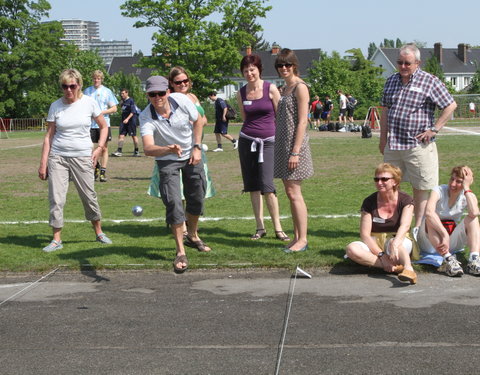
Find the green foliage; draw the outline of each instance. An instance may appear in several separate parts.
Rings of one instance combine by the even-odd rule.
[[[142,88],[140,79],[136,76],[132,74],[126,74],[122,72],[118,72],[111,76],[106,77],[105,84],[107,86],[119,97],[121,89],[127,89],[129,93],[129,97],[133,98],[137,106],[142,109],[146,107],[148,103],[146,96]]]
[[[471,94],[479,94],[480,92],[480,66],[477,65],[477,69],[468,87],[468,93]]]
[[[377,49],[377,47],[375,43],[374,42],[370,42],[372,43],[369,43],[368,52],[368,56],[367,58],[369,59],[373,57],[373,55]]]
[[[327,94],[334,102],[337,95],[337,90],[352,94],[358,101],[356,112],[356,117],[364,117],[367,111],[370,106],[377,106],[380,100],[384,83],[384,80],[381,75],[382,69],[373,66],[372,62],[366,59],[363,55],[360,49],[353,49],[346,51],[352,54],[347,58],[341,58],[337,52],[333,52],[330,57],[324,53],[319,61],[314,62],[308,73],[308,80],[311,85],[311,96],[318,95],[322,101]],[[338,106],[334,104],[334,112],[331,118],[335,118],[338,112]]]
[[[445,75],[439,61],[437,57],[431,53],[430,57],[426,59],[423,69],[424,70],[434,75],[444,82],[445,82]]]
[[[264,6],[265,0],[161,0],[157,1],[147,0],[127,0],[121,7],[124,16],[140,19],[133,25],[138,28],[145,27],[154,27],[158,29],[153,35],[154,45],[152,49],[152,57],[144,57],[141,61],[142,66],[154,68],[158,74],[167,75],[172,66],[182,66],[189,72],[195,85],[194,90],[199,97],[204,97],[212,90],[230,83],[229,77],[233,76],[241,58],[240,51],[249,45],[255,45],[262,28],[255,20],[259,18],[264,18],[267,12],[272,7]],[[217,23],[211,20],[221,18]]]
[[[36,2],[28,1],[6,1],[0,2],[0,88],[0,117],[41,117],[45,116],[51,103],[58,98],[61,93],[58,88],[58,76],[63,69],[71,67],[77,68],[82,74],[88,83],[91,72],[104,66],[103,62],[96,53],[85,51],[79,51],[72,45],[64,43],[59,39],[64,35],[60,22],[39,23],[40,17],[46,15],[50,7],[49,2],[40,0]]]

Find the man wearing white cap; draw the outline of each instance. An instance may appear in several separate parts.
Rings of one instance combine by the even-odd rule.
[[[147,97],[150,103],[140,114],[140,127],[145,155],[155,157],[160,177],[159,191],[166,208],[166,221],[171,227],[176,244],[176,256],[173,266],[176,273],[183,273],[188,267],[188,262],[185,251],[184,245],[196,248],[198,251],[207,252],[211,250],[198,236],[197,230],[199,217],[203,212],[206,182],[201,155],[202,120],[193,102],[186,95],[179,93],[170,94],[167,78],[160,76],[153,76],[147,79],[146,86]],[[180,187],[180,170],[182,174],[186,206],[184,211]],[[186,220],[188,224],[188,234],[183,244],[183,224]]]

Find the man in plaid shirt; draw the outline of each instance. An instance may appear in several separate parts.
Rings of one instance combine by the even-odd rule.
[[[413,190],[415,220],[414,237],[422,221],[424,214],[429,192],[433,187],[438,185],[438,156],[435,142],[435,137],[452,115],[457,106],[453,98],[449,93],[444,84],[436,77],[420,69],[420,50],[413,44],[407,44],[400,48],[397,63],[399,71],[386,80],[381,104],[384,108],[381,115],[380,151],[384,156],[384,161],[391,163],[401,168],[403,173],[403,180],[411,183]],[[438,119],[434,119],[434,112],[437,105],[442,111]]]

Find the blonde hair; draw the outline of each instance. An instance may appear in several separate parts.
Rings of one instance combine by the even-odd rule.
[[[100,70],[95,70],[92,74],[92,78],[94,78],[98,77],[102,79],[103,82],[104,78],[104,73]]]
[[[382,173],[390,173],[396,183],[394,190],[398,190],[402,177],[402,173],[401,169],[389,163],[381,163],[376,167],[375,172],[375,176]]]
[[[455,175],[456,176],[463,179],[465,176],[464,172],[464,168],[468,166],[465,165],[460,165],[462,166],[457,166],[453,168],[452,167],[451,173],[451,177]],[[473,174],[473,170],[472,173],[472,177],[474,177]]]
[[[83,80],[82,76],[78,70],[74,69],[64,69],[66,70],[62,71],[59,77],[59,84],[61,85],[66,83],[71,80],[75,80],[78,86],[77,90],[79,91],[78,94],[78,98],[81,98],[83,95],[82,90],[83,84]]]

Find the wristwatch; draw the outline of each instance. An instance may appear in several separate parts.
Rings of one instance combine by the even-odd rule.
[[[379,258],[381,258],[385,253],[382,251],[378,253],[377,256]]]
[[[435,133],[437,133],[440,131],[434,126],[433,126],[428,129]]]
[[[196,149],[202,150],[202,146],[199,144],[195,144],[194,143],[193,148],[198,148]]]

